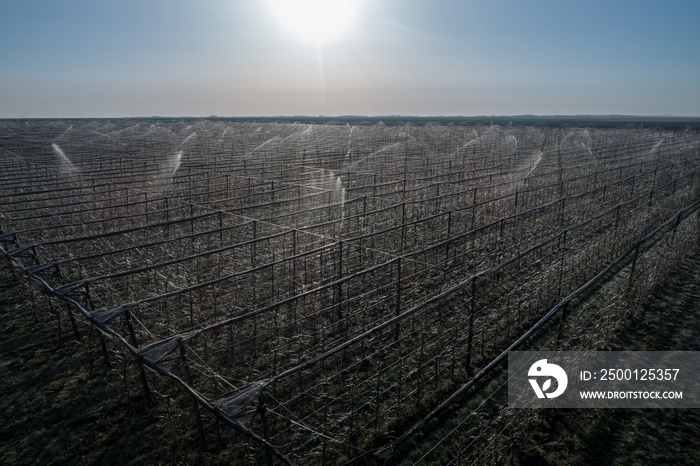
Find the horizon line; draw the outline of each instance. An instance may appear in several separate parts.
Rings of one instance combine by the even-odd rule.
[[[173,116],[161,115],[107,116],[40,116],[34,117],[0,116],[0,120],[48,120],[91,119],[273,119],[277,118],[286,119],[298,118],[319,119],[329,119],[338,118],[342,119],[353,118],[359,118],[378,119],[382,118],[393,119],[401,118],[422,119],[438,118],[442,119],[511,118],[630,118],[638,119],[643,118],[654,118],[665,119],[669,118],[692,119],[700,119],[700,115],[648,114],[592,114],[527,114],[455,115],[421,115],[399,114],[371,115],[350,114],[338,115],[306,115],[302,114],[258,115],[179,115]]]

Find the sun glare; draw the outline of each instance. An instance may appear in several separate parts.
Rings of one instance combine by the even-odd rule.
[[[272,0],[272,5],[276,15],[282,23],[297,34],[307,39],[321,41],[338,35],[348,29],[354,19],[357,8],[358,0]]]

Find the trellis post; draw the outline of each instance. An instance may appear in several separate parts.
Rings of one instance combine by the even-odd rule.
[[[136,357],[140,376],[146,398],[149,406],[153,405],[152,404],[152,398],[143,362],[140,357]],[[138,343],[133,325],[130,318],[131,312],[127,310],[124,314],[126,323],[130,336],[132,345],[136,348],[138,348]]]

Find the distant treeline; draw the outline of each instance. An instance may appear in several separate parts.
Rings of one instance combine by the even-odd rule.
[[[625,128],[658,128],[675,131],[689,129],[700,130],[700,117],[654,116],[606,115],[537,116],[533,115],[499,116],[435,116],[427,117],[394,115],[386,116],[284,116],[262,117],[224,117],[220,116],[198,117],[134,117],[133,119],[147,119],[193,121],[205,119],[238,122],[254,121],[259,122],[269,122],[319,124],[344,124],[370,126],[381,122],[387,126],[401,126],[409,123],[415,125],[424,125],[433,123],[442,124],[465,125],[506,125],[510,124],[528,126],[555,127]],[[80,118],[61,119],[65,121],[76,120],[85,120]],[[36,120],[34,119],[19,119],[23,120]]]
[[[610,116],[585,115],[577,116],[549,116],[519,115],[517,116],[475,116],[471,117],[451,116],[422,117],[402,116],[381,116],[375,117],[353,116],[331,117],[280,117],[258,118],[242,118],[242,120],[278,121],[322,124],[336,122],[344,124],[359,125],[363,124],[372,125],[381,121],[388,126],[399,126],[409,123],[416,125],[423,125],[432,123],[462,125],[506,125],[510,123],[527,126],[564,127],[619,128],[630,127],[653,128],[662,128],[666,130],[683,130],[689,127],[694,130],[700,129],[700,117],[671,117],[614,115]]]

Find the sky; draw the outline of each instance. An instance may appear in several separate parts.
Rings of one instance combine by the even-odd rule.
[[[604,114],[700,116],[700,0],[584,0],[360,0],[327,35],[311,34],[308,25],[293,23],[290,12],[267,0],[0,0],[0,118],[54,117],[358,115],[549,115]]]

